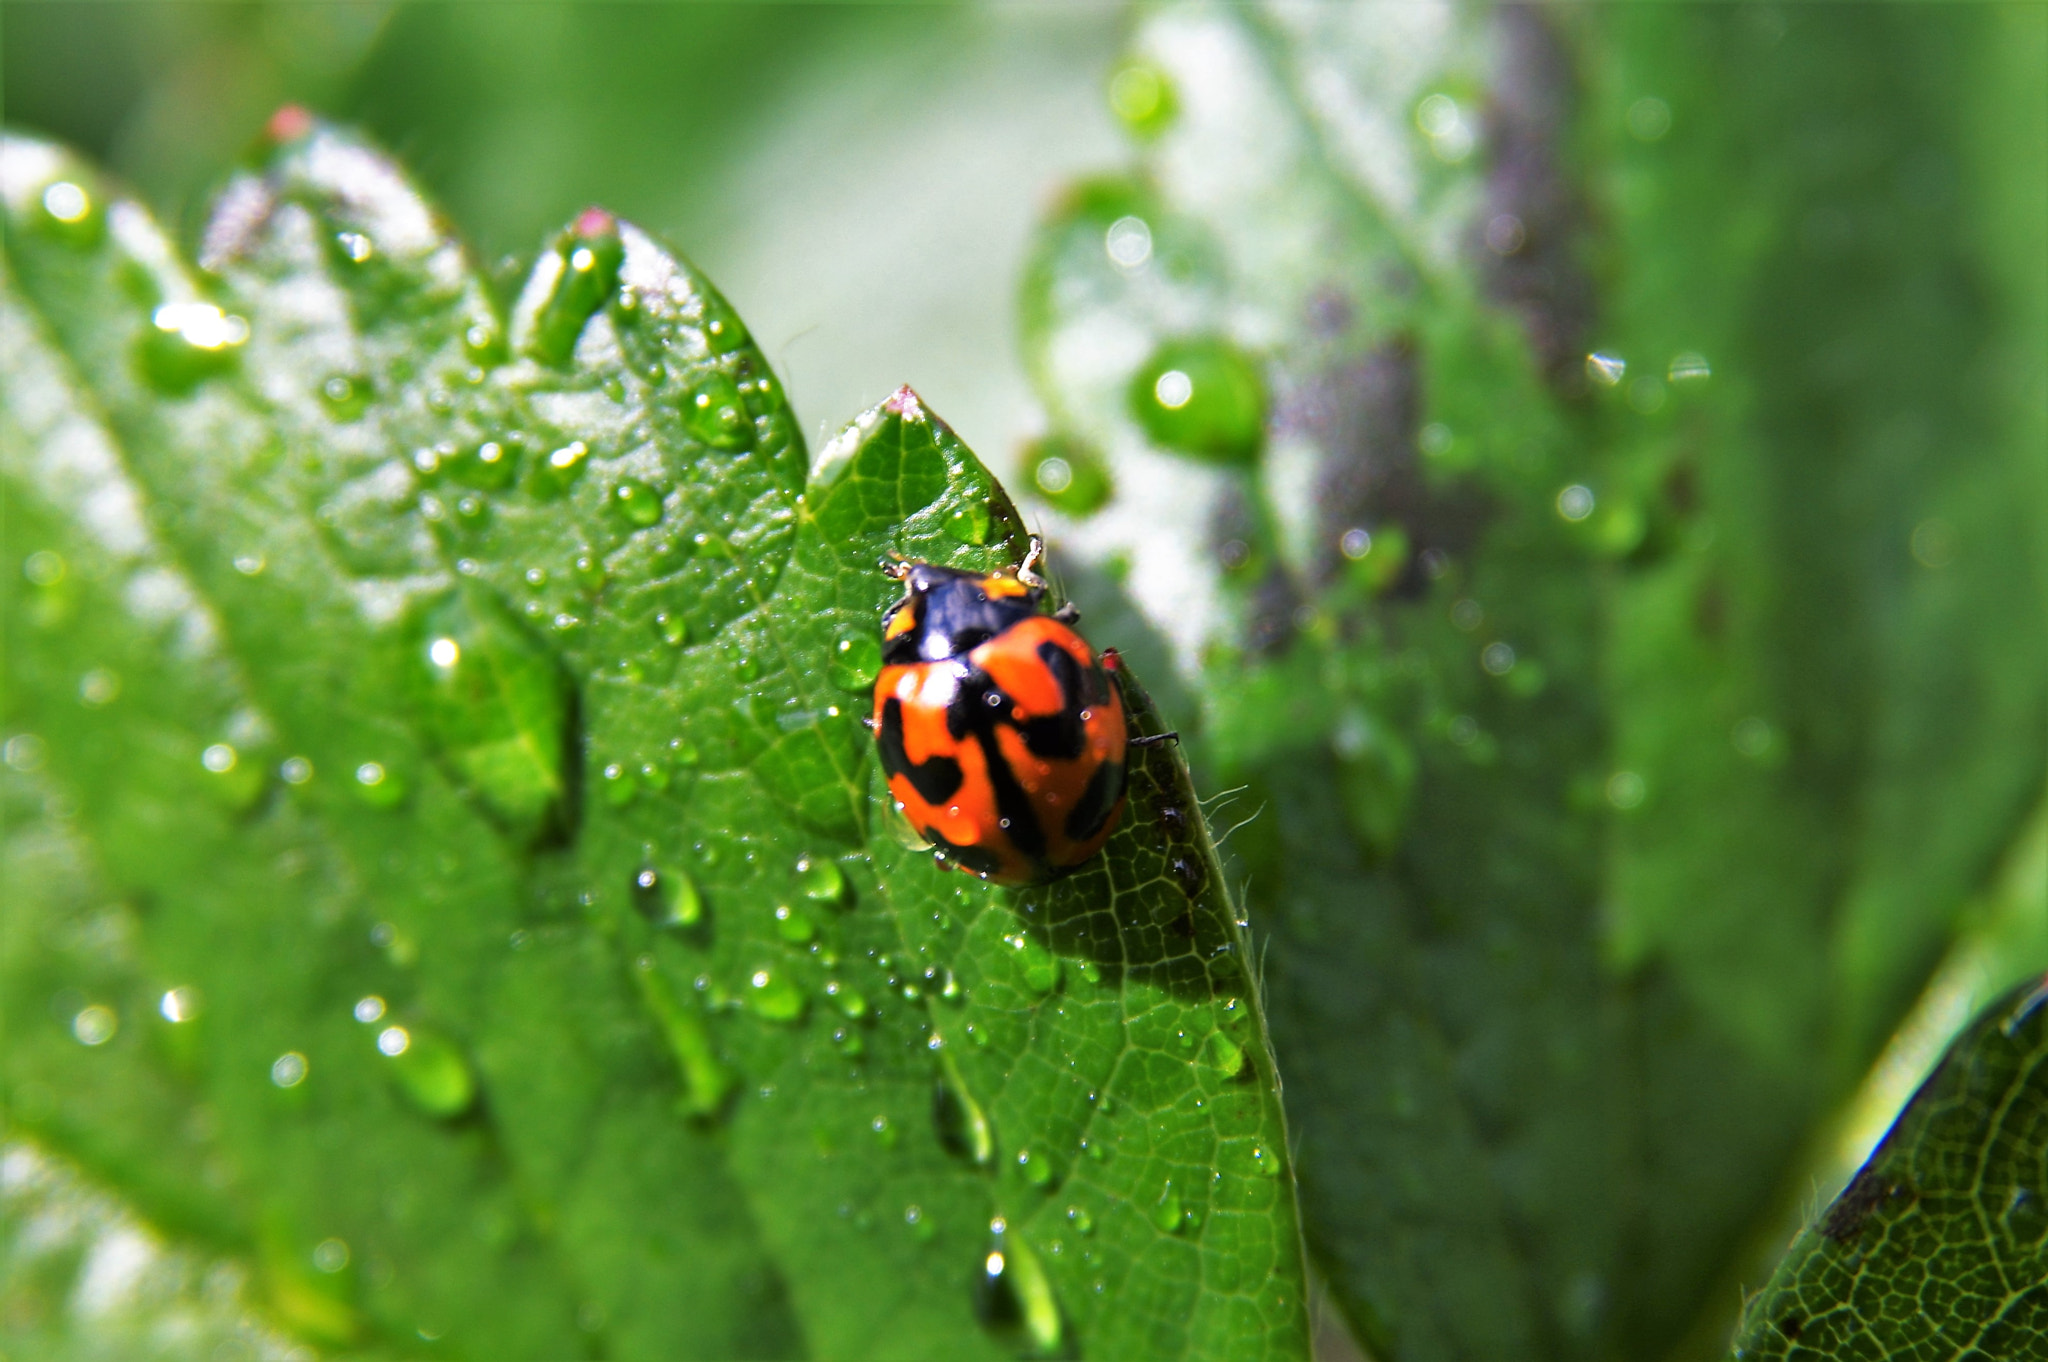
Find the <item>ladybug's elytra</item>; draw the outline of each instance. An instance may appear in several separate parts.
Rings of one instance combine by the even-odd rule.
[[[1043,550],[1035,536],[1025,562],[1012,572],[977,574],[920,562],[887,562],[883,570],[904,584],[905,594],[883,616],[883,657],[870,721],[894,799],[914,830],[935,848],[938,861],[999,884],[1018,885],[1048,881],[1092,858],[1116,828],[1124,804],[1128,747],[1166,740],[1172,734],[1130,738],[1113,649],[1098,658],[1071,626],[1079,614],[1070,606],[1044,614],[1045,582],[1032,571]]]

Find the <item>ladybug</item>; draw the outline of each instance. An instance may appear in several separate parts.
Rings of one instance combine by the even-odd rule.
[[[1127,749],[1168,740],[1173,734],[1131,738],[1113,649],[1099,659],[1072,626],[1079,614],[1070,604],[1044,613],[1046,583],[1033,570],[1043,551],[1036,536],[1022,565],[1011,571],[983,575],[922,562],[884,562],[883,572],[904,584],[905,594],[883,614],[883,666],[876,681],[871,727],[896,805],[942,864],[999,884],[1024,885],[1052,880],[1092,858],[1115,829],[1125,802]]]

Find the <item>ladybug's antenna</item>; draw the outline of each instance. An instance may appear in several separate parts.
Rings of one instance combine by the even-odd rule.
[[[1023,561],[1016,570],[1016,579],[1025,586],[1037,590],[1046,590],[1047,582],[1034,570],[1043,557],[1044,547],[1042,538],[1035,534],[1030,536],[1029,547]]]

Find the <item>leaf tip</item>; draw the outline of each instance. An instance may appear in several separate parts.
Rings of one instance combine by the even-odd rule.
[[[898,388],[883,404],[883,410],[899,415],[907,421],[917,422],[925,419],[925,411],[920,399],[910,386],[906,384]]]
[[[585,208],[576,218],[572,230],[574,236],[584,239],[617,235],[619,230],[617,218],[608,210],[595,206]]]
[[[296,103],[288,103],[277,109],[266,124],[266,134],[272,142],[281,145],[298,141],[308,135],[315,126],[314,117],[304,106]]]

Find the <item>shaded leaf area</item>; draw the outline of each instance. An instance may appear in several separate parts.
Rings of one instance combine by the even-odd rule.
[[[1399,33],[1376,11],[1156,8],[1111,89],[1141,151],[1129,172],[1075,188],[1044,227],[1024,288],[1025,345],[1060,440],[1099,459],[1119,492],[1099,516],[1058,521],[1071,543],[1128,557],[1127,589],[1174,633],[1204,697],[1197,763],[1263,813],[1231,840],[1263,934],[1311,1247],[1362,1339],[1385,1357],[1657,1355],[1719,1348],[1747,1241],[1773,1221],[1816,1127],[1849,1092],[1917,992],[2041,785],[2044,583],[2036,556],[2039,423],[2024,375],[2040,365],[2040,216],[2006,182],[2039,166],[1989,147],[1938,91],[2015,84],[2004,19],[1959,13],[1758,15],[1693,6],[1578,14],[1409,12]],[[1239,402],[1188,357],[1195,342],[1257,371],[1267,394],[1264,449],[1239,473],[1215,452]],[[1129,537],[1170,467],[1183,491],[1171,558]],[[1976,204],[2004,235],[1967,230]]]
[[[1792,1245],[1766,1288],[1747,1303],[1732,1357],[1913,1359],[2018,1357],[2039,1354],[2048,1335],[2048,1217],[2041,1204],[2048,1159],[2048,985],[2032,979],[2006,993],[1957,1037],[1863,1168]]]
[[[1300,1355],[1306,1348],[1300,1253],[1275,1080],[1238,924],[1180,757],[1168,746],[1141,756],[1123,825],[1098,862],[1048,889],[1001,892],[935,869],[902,836],[859,725],[877,662],[884,552],[990,570],[1019,559],[1020,520],[974,456],[905,389],[808,462],[778,384],[731,309],[701,278],[635,229],[587,211],[545,251],[517,300],[495,298],[390,163],[341,133],[284,117],[263,162],[228,183],[192,271],[139,207],[50,146],[11,140],[0,168],[8,219],[4,470],[23,573],[9,578],[9,723],[88,868],[135,927],[121,1046],[196,1036],[141,1092],[204,1116],[233,1195],[163,1179],[71,1067],[122,1053],[47,1034],[48,1078],[8,1060],[7,1081],[64,1094],[17,1118],[178,1229],[175,1212],[264,1265],[267,1300],[288,1328],[332,1348],[516,1356]],[[76,989],[99,956],[23,956],[33,995]],[[148,1022],[148,997],[187,988],[194,1020]],[[84,911],[60,896],[9,908],[66,924]],[[1161,727],[1133,682],[1139,724]]]

